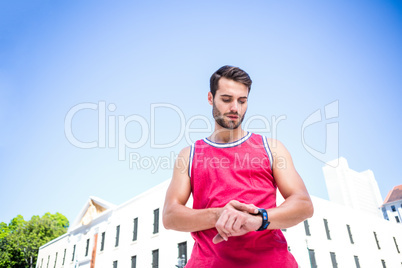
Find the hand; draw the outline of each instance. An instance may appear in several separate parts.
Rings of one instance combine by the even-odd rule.
[[[213,243],[217,244],[223,241],[227,241],[229,236],[240,236],[245,234],[251,231],[257,230],[261,225],[262,219],[260,215],[250,215],[258,213],[258,207],[252,204],[245,204],[235,200],[232,200],[222,208],[222,211],[215,225],[218,233],[213,239]]]

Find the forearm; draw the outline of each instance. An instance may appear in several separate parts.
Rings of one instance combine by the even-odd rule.
[[[268,215],[268,220],[271,222],[267,229],[279,229],[288,228],[298,224],[299,223],[312,216],[314,211],[313,206],[311,200],[309,196],[303,195],[296,195],[288,197],[280,206],[271,209],[267,209]]]
[[[175,230],[177,231],[190,232],[200,231],[209,229],[214,228],[222,210],[222,208],[193,209],[180,204],[171,204],[165,206],[163,213],[163,223],[165,228]]]

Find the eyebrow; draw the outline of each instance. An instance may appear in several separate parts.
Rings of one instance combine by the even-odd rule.
[[[223,94],[219,96],[222,97],[228,97],[233,98],[233,96],[231,95],[226,94]],[[249,97],[245,96],[240,97],[238,98],[246,98],[246,99]]]

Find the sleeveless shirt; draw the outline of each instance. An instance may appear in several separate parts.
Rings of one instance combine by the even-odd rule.
[[[215,143],[207,139],[198,140],[190,148],[189,173],[193,198],[193,209],[199,209],[223,207],[231,200],[235,200],[248,204],[253,204],[258,207],[267,209],[276,207],[276,191],[277,187],[272,173],[272,155],[268,145],[266,137],[257,134],[249,133],[241,139],[232,143]],[[225,268],[256,268],[271,267],[292,268],[297,267],[297,263],[292,255],[288,250],[286,239],[280,230],[274,230],[254,231],[238,237],[229,237],[228,241],[215,244],[211,241],[217,233],[216,228],[191,233],[195,241],[191,256],[185,268],[210,268],[214,267]]]

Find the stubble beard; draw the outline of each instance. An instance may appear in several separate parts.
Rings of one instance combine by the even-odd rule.
[[[213,103],[213,116],[218,125],[226,129],[230,129],[232,130],[236,129],[240,126],[244,119],[245,113],[242,116],[239,114],[238,113],[234,114],[229,113],[225,115],[235,115],[239,117],[239,120],[236,124],[236,122],[232,120],[227,120],[226,122],[225,118],[216,106],[214,102]]]

